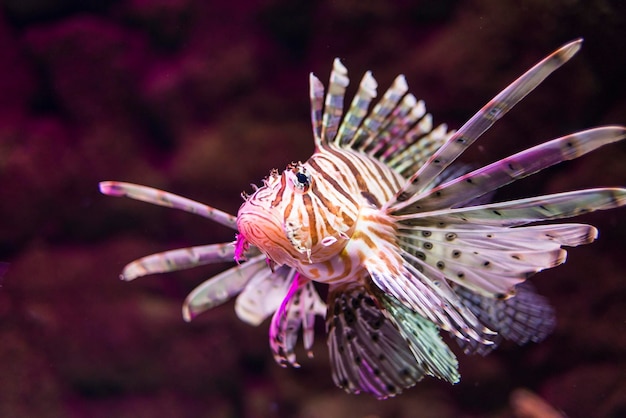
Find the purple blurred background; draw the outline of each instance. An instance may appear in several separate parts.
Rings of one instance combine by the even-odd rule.
[[[487,358],[459,354],[462,382],[453,386],[429,378],[396,399],[379,402],[368,396],[348,396],[332,385],[322,323],[311,361],[300,352],[301,370],[282,369],[274,364],[268,347],[266,323],[256,329],[238,321],[229,303],[186,325],[179,310],[186,294],[203,280],[224,269],[226,264],[123,283],[116,278],[126,262],[155,251],[233,240],[232,231],[191,215],[97,193],[99,180],[123,180],[163,188],[236,214],[241,194],[273,169],[308,157],[314,148],[309,124],[308,73],[312,70],[326,82],[333,58],[339,56],[351,72],[353,84],[370,68],[384,90],[398,73],[406,74],[412,93],[425,100],[437,123],[445,122],[455,128],[523,71],[565,42],[584,36],[583,50],[471,148],[464,160],[486,163],[553,137],[600,124],[626,124],[626,6],[610,0],[501,2],[497,0],[392,2],[349,0],[312,2],[301,0],[235,1],[169,0],[3,0],[0,15],[0,260],[12,263],[0,290],[0,417],[513,417],[509,396],[515,388],[528,387],[571,417],[626,417],[626,278],[624,274],[626,210],[590,214],[578,220],[598,225],[601,237],[595,244],[570,250],[567,264],[531,279],[552,302],[559,318],[555,333],[544,342],[521,347],[506,344]],[[626,143],[619,143],[507,187],[496,198],[518,197],[597,186],[617,186],[626,184]]]

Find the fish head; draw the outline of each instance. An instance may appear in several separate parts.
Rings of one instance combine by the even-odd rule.
[[[288,265],[296,268],[300,265],[327,261],[340,253],[348,242],[355,228],[356,216],[344,216],[342,207],[329,207],[332,200],[320,185],[324,182],[324,175],[315,171],[308,163],[291,163],[281,174],[275,170],[263,181],[263,185],[255,190],[253,194],[247,196],[238,213],[237,222],[239,233],[248,242],[256,246],[271,260],[279,265]]]

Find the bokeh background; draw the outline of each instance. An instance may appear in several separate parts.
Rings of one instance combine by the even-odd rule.
[[[398,73],[406,74],[412,93],[425,100],[436,121],[456,128],[513,79],[561,44],[584,36],[583,50],[474,145],[463,160],[485,163],[562,134],[601,124],[626,124],[626,7],[618,0],[438,1],[285,0],[249,1],[159,0],[3,0],[0,4],[0,260],[11,263],[0,288],[0,417],[517,417],[510,397],[519,388],[528,388],[569,417],[626,417],[626,279],[625,275],[626,209],[595,213],[578,219],[599,226],[601,236],[595,244],[570,250],[567,264],[531,279],[552,302],[558,315],[557,329],[545,342],[521,347],[506,344],[487,358],[459,354],[462,382],[453,386],[429,378],[395,399],[379,402],[367,396],[349,396],[333,386],[321,324],[312,360],[301,354],[301,370],[282,369],[273,363],[267,342],[267,322],[256,329],[238,321],[230,302],[188,324],[182,321],[180,307],[186,294],[199,283],[228,266],[216,265],[124,283],[116,279],[125,263],[149,253],[186,246],[231,241],[233,232],[192,215],[97,193],[99,180],[125,180],[167,189],[236,214],[241,194],[273,169],[308,157],[314,148],[309,126],[308,73],[313,71],[326,81],[334,57],[341,57],[355,81],[370,68],[384,90]],[[590,187],[626,184],[626,144],[621,142],[503,189],[496,198],[518,197]]]

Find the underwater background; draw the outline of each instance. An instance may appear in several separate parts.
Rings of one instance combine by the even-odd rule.
[[[456,128],[526,69],[567,41],[583,36],[583,47],[577,56],[543,83],[463,155],[462,161],[484,164],[560,135],[604,124],[626,124],[626,6],[618,1],[531,0],[517,3],[492,0],[452,1],[335,1],[71,0],[3,0],[0,4],[0,260],[11,263],[0,286],[0,417],[522,417],[515,404],[520,388],[530,389],[568,417],[626,417],[626,209],[598,212],[574,220],[594,224],[601,232],[595,244],[569,250],[567,263],[530,279],[555,307],[558,327],[545,342],[519,347],[507,343],[487,357],[466,356],[455,346],[463,379],[455,386],[430,378],[390,401],[345,394],[332,383],[325,338],[316,338],[313,360],[300,353],[302,369],[283,369],[274,364],[267,342],[267,322],[256,328],[237,320],[230,302],[186,324],[181,318],[181,305],[188,292],[205,279],[225,269],[223,264],[124,282],[117,279],[125,263],[156,251],[233,240],[233,231],[192,215],[130,200],[100,196],[97,185],[101,180],[123,180],[165,189],[236,214],[241,196],[272,170],[309,157],[314,149],[309,117],[308,74],[313,70],[326,84],[333,57],[340,57],[353,78],[348,97],[366,69],[372,70],[383,92],[399,72],[406,75],[411,93],[424,100],[435,121]],[[626,185],[626,143],[617,143],[517,182],[496,194],[497,200],[602,186]]]

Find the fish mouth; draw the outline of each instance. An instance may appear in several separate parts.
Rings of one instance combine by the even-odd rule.
[[[272,210],[256,211],[249,211],[241,209],[237,219],[238,232],[250,243],[255,246],[277,265],[288,265],[294,267],[305,264],[312,264],[326,261],[337,255],[347,244],[355,228],[328,236],[315,238],[314,243],[310,240],[312,233],[299,225],[288,225]]]
[[[280,220],[270,211],[264,211],[256,213],[244,212],[239,214],[237,220],[237,224],[239,232],[247,241],[255,246],[269,258],[278,265],[293,265],[293,259],[300,259],[300,254],[293,246],[285,234]]]

